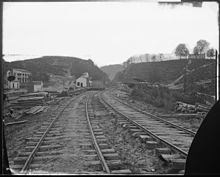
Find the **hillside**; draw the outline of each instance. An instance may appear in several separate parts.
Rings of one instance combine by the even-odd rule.
[[[49,81],[49,77],[51,74],[54,75],[66,76],[73,75],[77,78],[78,77],[84,72],[88,72],[92,80],[98,80],[107,81],[109,80],[107,74],[106,74],[95,65],[94,64],[92,60],[86,60],[74,57],[52,56],[46,56],[38,58],[17,61],[11,62],[3,62],[3,69],[4,75],[8,69],[15,68],[25,69],[31,72],[33,80],[41,80],[45,82]]]
[[[132,81],[132,78],[136,78],[144,80],[148,82],[155,82],[170,83],[177,79],[179,77],[184,74],[184,68],[189,60],[183,59],[181,60],[172,60],[157,62],[140,63],[134,64],[129,65],[124,71],[119,72],[116,76],[114,80],[115,81],[127,82]],[[195,81],[204,80],[212,78],[215,74],[215,62],[214,60],[194,59],[196,60],[192,60],[192,62],[189,66],[189,70],[197,69],[191,75],[193,76],[193,80]],[[207,67],[202,67],[200,66],[207,65]],[[183,82],[182,78],[179,82]]]
[[[123,66],[124,65],[119,64],[115,64],[113,65],[109,65],[101,67],[100,69],[107,74],[110,80],[113,80],[116,74],[124,69]]]

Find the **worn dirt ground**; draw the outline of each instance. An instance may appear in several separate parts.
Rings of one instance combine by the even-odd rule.
[[[128,130],[123,128],[117,123],[116,118],[114,118],[108,114],[102,105],[96,104],[95,104],[94,108],[96,116],[96,118],[99,118],[99,124],[102,129],[104,132],[106,137],[109,141],[109,142],[112,146],[118,153],[122,162],[125,167],[131,170],[132,174],[163,174],[167,173],[170,168],[169,165],[164,164],[158,157],[153,149],[148,149],[147,146],[138,139],[132,137]]]
[[[46,112],[42,112],[38,114],[34,115],[27,115],[22,117],[18,120],[15,121],[27,120],[28,121],[22,124],[18,124],[7,126],[5,128],[5,134],[7,151],[9,162],[11,162],[18,154],[18,152],[22,150],[25,146],[26,142],[26,138],[32,137],[32,136],[36,130],[40,127],[42,123],[46,121],[50,116],[53,111],[57,109],[58,106],[61,105],[71,98],[66,97],[58,103],[58,105],[50,105]],[[14,121],[16,120],[6,120],[6,122]]]
[[[140,101],[134,100],[132,102],[130,98],[125,93],[125,92],[119,90],[117,91],[114,90],[113,94],[115,95],[123,95],[123,97],[121,96],[121,97],[123,100],[131,105],[133,105],[144,111],[148,112],[152,114],[158,115],[159,114],[169,114],[174,113],[163,108],[158,108],[150,104],[145,103]],[[201,124],[203,120],[204,119],[200,119],[189,117],[188,118],[184,117],[175,118],[169,117],[171,118],[164,118],[165,120],[175,122],[175,124],[179,125],[195,132],[197,131]]]

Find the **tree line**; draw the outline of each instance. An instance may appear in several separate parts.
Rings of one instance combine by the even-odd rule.
[[[201,56],[202,54],[204,55],[206,54],[209,58],[210,56],[210,58],[215,56],[215,51],[217,51],[213,48],[209,48],[209,42],[208,42],[205,40],[200,40],[198,41],[197,41],[196,45],[193,50],[193,55],[196,56]],[[181,60],[181,57],[185,57],[184,58],[189,56],[190,54],[189,50],[186,46],[186,44],[182,43],[178,45],[175,49],[175,55],[180,57]]]

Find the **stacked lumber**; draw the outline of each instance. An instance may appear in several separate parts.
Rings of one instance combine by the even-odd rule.
[[[203,104],[197,104],[197,111],[204,112],[208,112],[211,108],[211,106],[201,105]]]
[[[5,126],[13,125],[17,124],[21,124],[27,122],[27,120],[23,120],[25,121],[19,121],[13,122],[5,123]]]
[[[27,108],[39,105],[43,105],[45,101],[44,98],[45,97],[22,97],[18,99],[17,100],[17,101],[12,104],[13,107],[22,108]]]
[[[196,113],[179,113],[177,114],[159,114],[156,116],[163,118],[193,118],[199,115]]]
[[[46,110],[46,106],[35,106],[29,109],[29,110],[24,113],[28,114],[36,114],[43,111],[45,108]]]
[[[47,112],[47,111],[49,108],[49,106],[44,106],[44,108],[43,112]]]
[[[193,113],[197,112],[196,106],[194,105],[189,104],[181,102],[176,102],[175,110],[178,112],[187,113]]]
[[[211,106],[203,105],[199,103],[197,103],[194,105],[189,104],[181,102],[176,102],[176,104],[175,108],[176,112],[189,113],[195,113],[202,112],[206,113],[210,111],[209,110],[211,109]]]
[[[35,93],[29,93],[19,96],[22,97],[46,97],[48,94],[48,92],[37,92]]]

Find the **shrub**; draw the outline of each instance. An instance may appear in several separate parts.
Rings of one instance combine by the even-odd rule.
[[[160,86],[156,87],[151,87],[151,88],[146,85],[143,85],[139,86],[134,86],[133,90],[131,92],[131,97],[135,98],[135,99],[143,101],[149,104],[151,104],[158,107],[165,107],[165,108],[170,110],[174,109],[175,101],[172,94],[171,93],[168,88]]]

